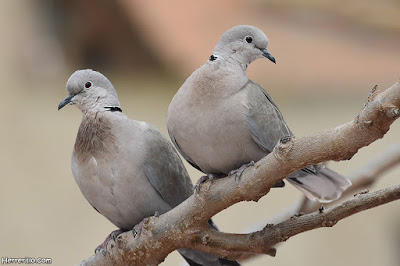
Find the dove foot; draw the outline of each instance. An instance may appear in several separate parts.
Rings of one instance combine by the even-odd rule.
[[[237,179],[241,179],[240,178],[242,174],[245,169],[251,166],[254,166],[254,161],[249,162],[251,163],[244,164],[239,168],[235,170],[232,170],[229,174],[229,176],[234,176],[236,180]]]
[[[135,225],[133,229],[132,230],[132,231],[134,238],[139,235],[140,235],[140,234],[142,230],[142,228],[146,218],[142,220],[139,224]]]
[[[98,246],[95,250],[95,253],[101,252],[104,256],[106,254],[106,250],[108,242],[112,239],[115,241],[116,237],[120,234],[128,230],[121,229],[117,229],[119,230],[115,230],[110,233],[103,242],[103,243]]]
[[[199,180],[197,181],[195,186],[194,189],[197,193],[199,191],[200,185],[201,184],[209,180],[212,180],[222,178],[227,176],[223,174],[208,174],[205,176],[201,176]]]

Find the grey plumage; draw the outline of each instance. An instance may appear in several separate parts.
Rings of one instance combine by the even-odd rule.
[[[210,59],[190,76],[181,87],[172,100],[168,110],[167,121],[169,135],[180,153],[187,160],[195,167],[207,174],[223,174],[228,175],[230,171],[252,161],[257,161],[270,153],[281,138],[293,136],[276,104],[268,93],[259,85],[248,78],[246,72],[248,65],[256,59],[265,57],[275,63],[275,58],[267,51],[268,39],[261,30],[253,26],[241,25],[230,29],[224,33],[216,46]],[[305,168],[290,175],[287,180],[306,194],[310,199],[328,202],[337,199],[347,187],[351,185],[350,181],[329,169],[319,165]]]
[[[116,92],[108,79],[99,72],[88,69],[77,71],[71,75],[66,86],[68,96],[59,104],[59,110],[69,103],[75,105],[82,111],[83,117],[78,132],[72,155],[72,171],[76,181],[82,193],[93,207],[120,229],[130,230],[145,218],[153,215],[157,212],[161,215],[179,204],[192,194],[192,184],[187,172],[174,148],[162,135],[157,129],[147,123],[131,120],[122,113]],[[239,265],[234,262],[230,264],[219,263],[219,258],[211,254],[205,259],[203,253],[188,249],[182,251],[199,265]]]

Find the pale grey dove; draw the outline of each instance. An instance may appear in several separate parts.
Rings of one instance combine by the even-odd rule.
[[[67,83],[66,88],[68,96],[59,104],[58,110],[68,104],[76,105],[82,112],[83,116],[78,132],[72,155],[72,172],[79,187],[84,196],[95,209],[120,229],[115,234],[132,229],[145,218],[153,215],[157,212],[161,215],[179,204],[192,194],[192,184],[187,172],[174,148],[162,135],[157,129],[147,123],[131,120],[122,113],[117,95],[110,81],[101,73],[88,69],[79,70],[72,74]],[[228,261],[212,255],[189,249],[179,250],[184,256],[190,265],[240,265],[235,262]],[[110,235],[99,248],[104,248],[109,239]]]
[[[230,29],[223,34],[208,61],[187,79],[173,98],[168,110],[167,121],[169,134],[176,147],[185,159],[192,165],[206,174],[213,176],[226,176],[232,171],[239,168],[239,174],[249,162],[259,160],[271,152],[281,139],[294,136],[285,122],[281,113],[269,94],[259,85],[248,78],[246,70],[250,63],[259,58],[267,58],[275,63],[275,58],[267,51],[268,37],[259,29],[253,26],[241,25]],[[322,202],[329,202],[340,197],[343,191],[352,184],[349,180],[322,165],[313,165],[305,168],[291,174],[287,179],[292,184],[303,192],[310,199]]]

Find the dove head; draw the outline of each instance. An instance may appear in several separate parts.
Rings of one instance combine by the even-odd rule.
[[[212,54],[218,58],[218,56],[225,57],[231,57],[237,60],[241,63],[247,65],[259,58],[265,57],[272,61],[272,62],[276,63],[275,58],[268,52],[267,47],[268,43],[268,39],[264,32],[256,27],[247,25],[240,25],[232,28],[225,32],[218,43]]]
[[[59,110],[69,103],[75,105],[83,112],[90,110],[105,108],[120,108],[120,104],[118,100],[117,94],[112,84],[105,76],[98,72],[90,69],[78,70],[73,73],[68,80],[66,85],[67,97],[59,104],[58,109]]]

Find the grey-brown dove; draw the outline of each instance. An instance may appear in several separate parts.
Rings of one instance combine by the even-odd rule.
[[[274,147],[281,139],[293,136],[276,104],[268,93],[259,85],[248,78],[246,70],[250,63],[259,58],[267,58],[275,63],[275,58],[267,51],[268,39],[264,32],[254,26],[240,25],[230,29],[223,34],[208,61],[187,79],[173,98],[168,110],[167,121],[169,134],[176,148],[189,163],[206,174],[213,176],[225,176],[236,169],[241,173],[245,166],[254,161],[258,161],[272,151]],[[338,198],[347,187],[351,185],[350,181],[321,164],[307,167],[293,173],[287,177],[288,181],[303,192],[310,199],[322,202],[329,202]]]
[[[59,104],[58,110],[69,104],[77,106],[83,114],[72,155],[72,171],[76,181],[83,195],[96,210],[120,229],[115,234],[132,229],[145,218],[153,215],[157,212],[161,215],[179,204],[192,194],[192,184],[187,172],[174,148],[162,135],[157,129],[147,123],[131,120],[122,113],[117,95],[110,81],[101,73],[88,69],[75,71],[71,76],[66,84],[67,97]],[[209,254],[189,249],[182,249],[181,252],[190,265],[240,265],[235,262],[228,261]],[[109,238],[99,247],[104,248]]]

